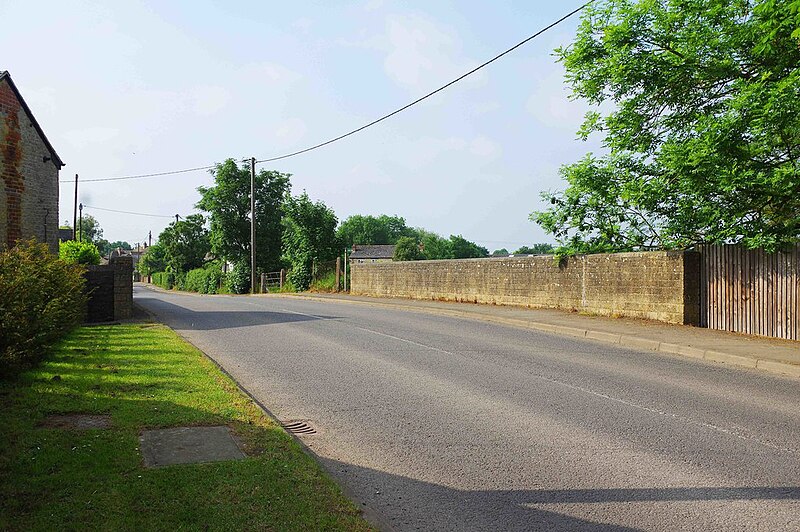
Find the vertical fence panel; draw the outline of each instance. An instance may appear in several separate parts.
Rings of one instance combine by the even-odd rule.
[[[795,340],[800,340],[800,301],[800,244],[787,252],[766,253],[762,250],[747,250],[740,246],[728,245],[715,246],[706,245],[699,248],[702,257],[701,274],[701,296],[702,312],[701,325],[710,328]]]

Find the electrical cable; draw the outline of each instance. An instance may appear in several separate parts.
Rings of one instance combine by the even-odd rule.
[[[573,16],[595,1],[591,0],[582,5],[531,35],[518,43],[451,81],[415,100],[385,115],[362,126],[336,137],[304,149],[278,156],[257,160],[256,163],[263,163],[276,161],[292,157],[312,151],[328,145],[360,132],[408,109],[446,89],[487,66],[520,47]],[[89,179],[82,180],[83,183],[90,182],[111,181],[144,178],[178,174],[211,169],[217,165],[210,165],[173,171],[116,177]],[[72,179],[60,183],[72,183]]]
[[[91,206],[84,204],[83,208],[117,213],[133,215],[153,217],[166,218],[174,218],[176,215],[163,215],[143,213],[127,211],[111,209],[97,207]]]

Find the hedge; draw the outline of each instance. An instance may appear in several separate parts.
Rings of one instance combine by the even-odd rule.
[[[0,375],[8,376],[39,361],[53,343],[82,322],[86,311],[87,296],[84,292],[84,267],[76,264],[68,264],[49,252],[47,245],[31,241],[20,241],[14,248],[0,252]]]
[[[152,282],[158,286],[169,290],[173,288],[175,284],[175,275],[171,272],[158,272],[152,274]]]

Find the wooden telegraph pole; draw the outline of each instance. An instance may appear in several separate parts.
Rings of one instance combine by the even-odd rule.
[[[255,163],[256,159],[253,156],[250,161],[251,178],[250,197],[251,225],[251,293],[256,293],[256,237],[255,214]]]

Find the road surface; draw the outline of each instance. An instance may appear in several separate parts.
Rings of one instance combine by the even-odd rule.
[[[306,420],[318,433],[299,436],[381,529],[408,530],[800,530],[800,379],[776,376],[489,323],[341,302],[321,302],[289,297],[204,296],[159,292],[136,286],[134,299],[209,355],[282,421]]]

